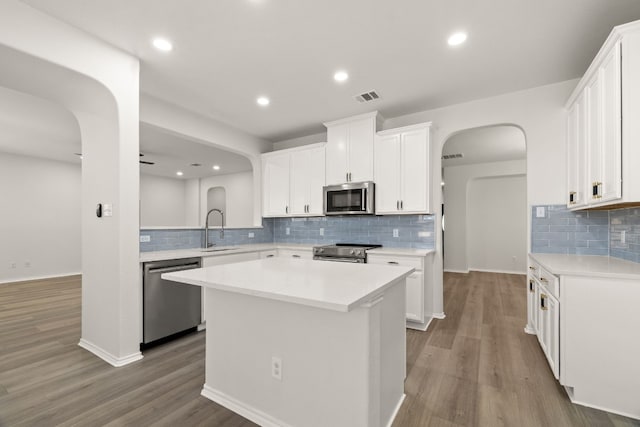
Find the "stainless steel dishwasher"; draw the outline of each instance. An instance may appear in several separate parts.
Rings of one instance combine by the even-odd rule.
[[[201,258],[188,258],[144,263],[143,290],[143,341],[141,345],[141,350],[165,342],[196,330],[201,321],[201,287],[169,281],[161,278],[161,274],[166,273],[197,268],[201,268]]]

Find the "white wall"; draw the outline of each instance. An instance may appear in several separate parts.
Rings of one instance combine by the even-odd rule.
[[[35,278],[77,274],[81,271],[81,171],[79,166],[67,163],[8,154],[0,153],[0,232],[1,239],[0,250],[0,283]],[[25,267],[25,262],[30,262],[31,267]],[[16,263],[16,268],[11,268],[10,263]]]
[[[273,143],[273,150],[280,150],[318,143],[327,141],[327,135],[326,131],[321,133],[280,141]]]
[[[471,217],[478,214],[478,210],[486,206],[476,198],[470,199],[470,185],[480,178],[521,175],[526,174],[526,160],[521,160],[456,166],[444,168],[444,198],[446,222],[446,229],[444,235],[445,254],[444,261],[444,271],[467,272],[471,265],[470,252],[470,232],[472,227],[479,223],[470,221]],[[526,231],[526,184],[520,191],[521,195],[505,194],[499,207],[508,205],[512,206],[524,198],[524,201],[520,207],[525,227],[521,236],[512,236],[517,242],[524,242],[524,248],[526,252],[526,241],[528,233]],[[516,271],[512,268],[499,268],[495,265],[494,270]],[[497,249],[491,244],[485,250],[492,250]],[[492,207],[491,211],[495,213],[498,209]],[[523,254],[518,252],[517,257],[522,258]],[[490,266],[483,269],[491,269]]]
[[[226,202],[226,191],[225,187],[219,186],[217,187],[213,187],[208,190],[207,197],[207,212],[215,208],[220,210],[224,213],[228,212],[227,211]],[[222,216],[217,214],[212,214],[211,218],[209,218],[209,226],[218,226],[227,225],[222,223]]]
[[[245,173],[227,174],[204,178],[200,179],[200,198],[201,202],[200,215],[200,226],[204,226],[207,208],[208,190],[214,187],[224,187],[226,192],[226,206],[225,219],[226,227],[253,227],[254,199],[254,181],[253,172],[243,172]]]
[[[186,181],[182,180],[150,175],[140,175],[140,221],[141,227],[150,226],[186,226],[186,212],[187,208],[186,199]]]
[[[526,175],[521,175],[514,176],[479,178],[469,181],[467,194],[468,230],[467,242],[469,266],[470,270],[514,273],[519,274],[526,274],[527,235]]]

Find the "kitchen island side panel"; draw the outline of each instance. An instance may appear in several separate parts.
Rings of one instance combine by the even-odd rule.
[[[385,291],[384,296],[349,312],[339,312],[207,288],[206,379],[203,395],[245,416],[262,425],[349,426],[387,426],[404,397],[405,353],[404,304],[405,279]],[[272,377],[272,361],[274,357],[281,360],[281,380]]]

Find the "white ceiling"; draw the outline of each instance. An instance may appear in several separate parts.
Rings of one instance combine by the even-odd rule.
[[[10,153],[76,163],[80,164],[80,158],[73,153],[81,153],[81,145],[78,125],[74,117],[69,111],[58,105],[37,97],[0,87],[0,152]],[[182,179],[193,178],[248,171],[253,170],[249,160],[244,157],[177,136],[165,132],[149,125],[140,124],[140,148],[143,155],[142,160],[155,162],[155,165],[140,165],[141,173],[175,178],[178,170],[183,171]],[[220,170],[215,172],[212,168],[214,164],[220,165]],[[201,167],[191,167],[191,163],[201,163]]]
[[[447,0],[295,0],[287,1],[265,0],[117,0],[92,1],[79,0],[22,0],[33,6],[89,32],[141,58],[141,91],[220,120],[260,137],[275,141],[321,132],[323,122],[377,109],[385,118],[575,78],[582,75],[613,26],[640,18],[640,0]],[[168,54],[155,51],[150,44],[151,37],[164,35],[174,41],[174,51]],[[454,30],[466,30],[470,37],[465,45],[454,48],[447,46],[446,39]],[[367,104],[358,104],[352,96],[373,89],[377,90],[383,99]],[[331,77],[337,69],[346,69],[351,77],[345,84],[336,84]],[[266,108],[257,107],[255,100],[258,95],[270,96],[272,104]]]
[[[458,166],[472,164],[524,159],[526,158],[526,145],[524,133],[516,126],[490,126],[462,131],[449,138],[445,143],[442,154],[447,155],[460,153],[464,154],[462,158],[447,159],[442,161],[442,167]]]

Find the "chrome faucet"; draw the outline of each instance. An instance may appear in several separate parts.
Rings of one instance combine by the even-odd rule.
[[[204,247],[205,249],[214,245],[209,243],[209,217],[212,212],[216,212],[220,213],[222,222],[221,220],[220,239],[224,238],[224,223],[225,225],[224,217],[224,213],[220,209],[214,208],[209,210],[206,216],[205,225],[205,232]]]

